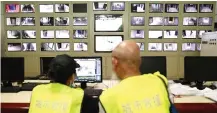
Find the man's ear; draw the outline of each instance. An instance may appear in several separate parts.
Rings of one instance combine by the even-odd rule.
[[[117,65],[118,64],[118,60],[114,57],[112,57],[112,63],[113,65]]]

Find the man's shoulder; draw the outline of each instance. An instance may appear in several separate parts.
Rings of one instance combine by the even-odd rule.
[[[104,90],[100,96],[100,99],[104,98],[108,98],[113,97],[120,91],[119,89],[120,85],[119,84],[111,88]]]

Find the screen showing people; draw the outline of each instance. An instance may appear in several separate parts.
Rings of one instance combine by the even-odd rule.
[[[155,30],[157,31],[149,31],[149,38],[162,39],[163,37],[163,32],[161,31],[159,31]]]
[[[36,51],[36,43],[23,43],[22,47],[22,51]]]
[[[163,17],[149,17],[149,25],[152,26],[160,26],[164,25],[164,23],[163,19],[164,21]]]
[[[96,11],[107,11],[107,8],[108,6],[106,2],[93,2],[93,10]]]
[[[162,4],[153,3],[149,4],[149,12],[152,13],[162,13],[164,9],[164,5]]]
[[[201,9],[199,9],[201,13],[209,13],[213,12],[213,4],[200,4],[199,7]]]
[[[41,51],[54,51],[55,49],[55,44],[50,42],[44,42],[46,43],[41,43]]]
[[[22,44],[20,43],[8,43],[8,51],[11,52],[21,51],[22,49]]]
[[[164,17],[164,25],[167,26],[178,26],[179,22],[179,21],[178,17]]]
[[[87,19],[87,17],[73,17],[73,25],[76,26],[86,26],[88,24]]]
[[[65,38],[69,38],[69,30],[56,30],[56,37],[57,39],[62,38],[62,39]]]
[[[131,26],[144,26],[145,22],[145,21],[144,17],[131,17]]]
[[[144,34],[145,36],[144,31],[144,30],[131,30],[131,38],[144,38]]]
[[[54,38],[54,30],[41,30],[41,38],[43,39],[47,39]]]
[[[187,13],[196,13],[198,9],[198,4],[184,4],[184,12]]]
[[[83,42],[79,43],[74,43],[74,51],[79,51],[77,52],[82,51],[87,51],[88,49],[88,44],[86,42]]]
[[[123,32],[123,19],[122,21],[123,17],[122,16],[124,15],[120,14],[105,14],[107,15],[96,14],[95,17],[95,31],[98,32],[113,32],[111,31],[116,32]]]
[[[34,13],[35,12],[35,8],[33,4],[22,4],[21,7],[21,12],[28,13]]]
[[[36,31],[34,30],[22,30],[22,39],[35,39],[36,37]]]
[[[164,38],[178,38],[178,30],[165,30],[164,33]]]
[[[7,33],[7,38],[10,39],[20,39],[21,38],[21,34],[20,31],[16,30],[8,30]]]
[[[55,12],[58,13],[68,13],[69,11],[69,4],[55,4]]]
[[[162,43],[148,43],[148,50],[151,51],[162,51]]]
[[[123,41],[123,36],[119,35],[121,36],[116,35],[118,36],[95,36],[95,52],[110,52],[119,44]]]
[[[69,26],[69,17],[57,17],[55,20],[55,26]]]
[[[53,13],[54,11],[53,5],[51,4],[41,4],[40,6],[39,4],[39,9],[40,13]]]
[[[36,43],[26,42],[22,43],[8,43],[8,51],[11,52],[15,52],[18,51],[16,52],[20,51],[18,52],[23,51],[36,51]]]
[[[6,17],[6,22],[8,26],[19,26],[21,21],[21,18],[17,17],[8,17],[7,19]]]
[[[197,34],[196,30],[183,30],[182,34],[182,38],[196,38]]]
[[[195,17],[184,17],[183,20],[183,25],[186,26],[197,26],[197,18]]]
[[[54,17],[41,17],[40,20],[40,26],[54,26]]]
[[[70,49],[70,43],[56,43],[56,51],[69,51]]]
[[[124,11],[125,9],[125,3],[123,2],[111,2],[111,11]]]
[[[196,44],[194,43],[182,43],[182,51],[195,51],[196,47]]]
[[[144,43],[138,42],[139,43],[135,43],[139,46],[140,50],[140,51],[144,51],[145,45],[144,47]]]
[[[198,38],[202,38],[203,33],[210,32],[213,30],[199,30],[198,33]]]
[[[74,59],[80,66],[80,68],[76,68],[76,75],[75,82],[101,82],[102,78],[101,79],[102,75],[102,58],[100,57],[87,58],[83,57],[85,58],[74,58]]]
[[[178,13],[179,11],[179,4],[165,4],[165,12],[170,13]]]
[[[140,13],[141,12],[145,12],[145,4],[143,3],[132,3],[131,6],[131,12],[135,12]]]
[[[88,35],[87,30],[73,30],[73,38],[78,39],[87,38]]]
[[[198,21],[198,25],[201,26],[212,26],[213,21],[212,17],[199,17]]]
[[[21,25],[24,26],[34,26],[35,24],[35,17],[21,17]]]
[[[8,13],[18,13],[20,9],[20,5],[18,4],[6,4],[5,7],[5,11]]]
[[[177,47],[178,47],[177,43],[164,43],[164,51],[177,51]]]

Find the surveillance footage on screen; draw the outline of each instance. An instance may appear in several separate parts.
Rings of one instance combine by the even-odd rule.
[[[196,44],[194,43],[182,43],[182,51],[195,51],[196,49]]]
[[[35,26],[35,17],[21,17],[21,25],[24,26]]]
[[[68,13],[69,11],[69,4],[55,4],[55,12],[58,13]]]
[[[160,26],[164,25],[164,18],[162,17],[149,17],[149,25],[152,26]]]
[[[10,17],[6,18],[7,25],[10,26],[19,26],[21,21],[22,20],[18,17]]]
[[[165,4],[165,12],[170,13],[178,13],[179,11],[179,4]]]
[[[197,26],[197,18],[195,17],[183,17],[183,25],[186,26]]]
[[[212,26],[213,21],[212,17],[199,17],[198,21],[198,25],[201,26]]]
[[[213,11],[213,4],[200,4],[199,7],[200,13],[212,13]]]
[[[18,13],[20,9],[20,5],[18,4],[6,4],[5,7],[5,11],[8,13]]]
[[[196,13],[198,9],[198,4],[184,4],[184,13]]]
[[[46,4],[42,5],[43,4],[39,5],[40,14],[41,13],[53,13],[54,11],[53,12],[54,9],[52,4]]]
[[[179,21],[178,17],[164,17],[164,25],[167,26],[178,26],[179,22]]]
[[[190,38],[196,38],[197,34],[196,30],[183,30],[182,34],[182,38],[187,38],[185,39]]]
[[[56,43],[56,51],[69,51],[70,49],[70,43]]]
[[[94,47],[95,45],[95,52],[111,52],[117,45],[123,41],[123,36],[121,35],[113,36],[109,36],[109,35],[107,36],[95,36],[95,40],[94,45],[95,43]]]
[[[107,2],[94,2],[93,5],[93,10],[96,11],[107,11],[107,5],[108,7]]]
[[[164,43],[164,51],[177,51],[177,46],[178,48],[177,44],[178,43]]]
[[[104,14],[106,15],[102,14],[104,15],[99,14],[95,14],[95,32],[123,32],[123,19],[122,21],[123,17],[122,17],[123,15],[121,14]]]
[[[20,31],[16,30],[8,30],[7,33],[7,38],[10,39],[20,39],[21,38],[21,34]]]
[[[73,25],[76,26],[86,26],[88,24],[87,17],[73,17]]]
[[[56,38],[63,38],[61,39],[65,38],[69,38],[69,30],[56,30]]]
[[[131,38],[144,38],[144,30],[131,30]]]
[[[144,51],[144,43],[138,42],[139,43],[135,43],[139,46],[140,50],[140,51]]]
[[[164,33],[164,38],[178,38],[178,30],[165,30]]]
[[[74,39],[87,38],[88,35],[87,30],[73,30],[73,37]]]
[[[145,21],[144,17],[131,17],[131,26],[144,26],[145,25]]]
[[[149,31],[149,38],[162,39],[163,37],[163,32],[161,31]]]
[[[212,32],[212,30],[199,30],[198,33],[198,38],[202,38],[202,34],[208,32]]]
[[[33,4],[22,4],[21,7],[21,12],[27,13],[31,13],[35,12],[35,9]]]
[[[53,40],[54,36],[54,30],[41,30],[41,38],[44,39],[51,39],[52,38]]]
[[[135,12],[140,13],[141,12],[145,12],[145,3],[131,3],[131,12]]]
[[[164,9],[163,8],[163,4],[154,3],[150,3],[149,6],[149,12],[152,13],[162,13]]]
[[[87,51],[88,50],[88,46],[87,43],[83,43],[85,42],[81,43],[74,43],[74,51]]]
[[[69,26],[69,17],[57,17],[55,20],[55,26]]]
[[[85,3],[75,3],[77,4],[73,4],[73,13],[87,13],[87,4]]]
[[[25,43],[21,44],[24,45],[22,47],[22,51],[36,51],[36,43]]]
[[[111,2],[111,11],[124,11],[125,9],[125,2]]]
[[[22,30],[22,39],[35,39],[36,37],[36,31],[34,30]]]
[[[151,51],[162,51],[162,43],[148,43],[148,50]]]
[[[199,43],[196,44],[197,48],[197,51],[201,51],[201,44]]]
[[[40,17],[40,26],[54,26],[54,17]]]
[[[8,51],[21,51],[22,47],[21,43],[8,43]]]
[[[41,43],[41,51],[54,51],[55,50],[55,46],[54,43],[51,43],[47,42],[45,43]]]

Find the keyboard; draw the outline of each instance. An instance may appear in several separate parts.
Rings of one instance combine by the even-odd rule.
[[[48,83],[23,83],[21,89],[23,91],[32,91],[34,87],[38,86],[36,85],[46,84]]]
[[[21,88],[18,86],[13,86],[11,87],[1,87],[1,93],[15,93],[19,92]]]
[[[86,89],[85,88],[84,93],[90,96],[100,96],[103,90],[101,89]]]

